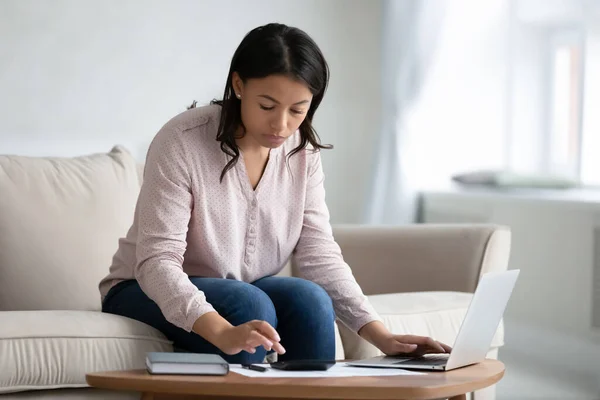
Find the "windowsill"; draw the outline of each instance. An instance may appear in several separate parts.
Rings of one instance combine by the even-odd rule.
[[[587,187],[567,189],[520,188],[508,187],[499,187],[483,185],[473,185],[451,184],[446,187],[422,189],[420,193],[431,195],[442,195],[459,196],[500,198],[522,200],[561,202],[583,204],[591,204],[595,205],[600,204],[600,188],[596,187]]]

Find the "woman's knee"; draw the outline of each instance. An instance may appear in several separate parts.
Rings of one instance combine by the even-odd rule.
[[[240,282],[229,291],[223,305],[216,304],[212,304],[222,316],[234,325],[239,325],[254,320],[259,320],[266,321],[274,327],[276,327],[277,323],[276,311],[273,303],[267,294],[260,289],[247,283]],[[222,308],[222,314],[219,309]]]
[[[330,320],[333,322],[335,319],[335,315],[332,300],[326,291],[319,285],[311,281],[296,278],[294,284],[294,292],[292,308],[309,311],[312,319]]]
[[[282,343],[288,352],[280,358],[283,360],[302,359],[334,359],[335,347],[335,315],[331,298],[323,288],[317,284],[300,278],[288,278],[274,277],[255,283],[272,297],[277,309],[280,322],[278,329],[282,334]]]

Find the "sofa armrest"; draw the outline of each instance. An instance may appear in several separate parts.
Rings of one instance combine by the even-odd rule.
[[[449,291],[474,292],[481,275],[488,272],[507,270],[512,236],[508,227],[494,225],[452,224],[413,224],[415,225],[393,227],[361,225],[337,225],[333,227],[335,239],[341,248],[344,259],[349,264],[358,283],[366,295],[378,294],[423,291]]]

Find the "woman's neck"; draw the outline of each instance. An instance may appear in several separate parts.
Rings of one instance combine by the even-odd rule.
[[[253,139],[251,135],[247,134],[242,137],[236,139],[236,143],[241,152],[255,159],[260,159],[265,160],[269,157],[270,149],[262,146],[257,142]]]

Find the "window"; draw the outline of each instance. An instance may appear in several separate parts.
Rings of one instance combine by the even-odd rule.
[[[548,111],[546,120],[548,124],[546,132],[548,142],[547,146],[545,167],[549,173],[576,178],[580,178],[580,167],[582,135],[583,65],[583,37],[580,32],[564,31],[560,30],[553,32],[550,36],[548,64],[549,70],[548,78],[549,94],[545,107]]]
[[[600,107],[600,27],[597,25],[586,34],[584,60],[585,67],[583,99],[582,138],[580,175],[582,183],[586,185],[600,186],[600,113],[597,112]]]
[[[520,22],[517,26],[513,43],[511,107],[509,167],[520,172],[550,174],[577,180],[584,186],[600,186],[600,115],[596,111],[600,105],[600,28],[582,23],[547,25]]]
[[[578,0],[552,1],[540,0],[510,0],[509,35],[510,39],[509,84],[508,92],[507,167],[525,173],[558,175],[576,180],[585,186],[600,186],[600,113],[596,112],[600,105],[600,1]]]

